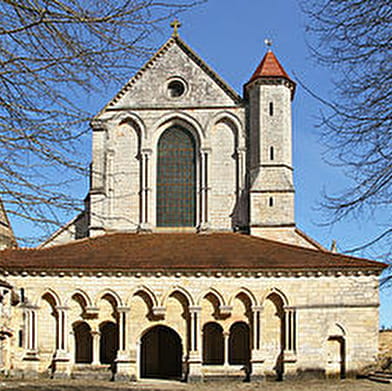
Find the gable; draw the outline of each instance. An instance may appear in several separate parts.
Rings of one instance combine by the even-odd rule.
[[[243,99],[229,86],[196,54],[178,37],[171,37],[158,51],[137,73],[104,108],[95,118],[99,118],[104,112],[110,110],[148,108],[206,107],[231,106],[239,104]],[[168,84],[175,79],[184,83],[185,91],[182,96],[173,98],[169,95]]]

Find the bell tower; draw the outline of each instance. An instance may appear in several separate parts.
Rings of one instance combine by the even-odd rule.
[[[248,145],[249,203],[250,212],[249,216],[250,234],[278,240],[283,232],[295,229],[294,204],[294,191],[292,160],[292,117],[291,104],[295,90],[295,84],[287,74],[272,51],[269,49],[249,81],[244,87],[244,92],[248,105]]]

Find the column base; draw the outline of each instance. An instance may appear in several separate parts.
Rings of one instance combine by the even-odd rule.
[[[26,361],[39,361],[38,352],[39,351],[33,350],[29,350],[27,351],[26,351],[23,357],[23,360]]]
[[[29,351],[27,352],[26,352],[23,358],[23,377],[31,378],[35,378],[39,376],[39,365],[40,363],[38,355],[36,351]]]
[[[54,378],[65,378],[70,377],[71,373],[71,368],[70,357],[69,353],[68,353],[64,351],[57,351],[53,360],[52,365],[52,370],[51,377]]]
[[[199,352],[191,352],[189,355],[187,365],[188,363],[188,366],[187,381],[193,383],[198,382],[202,382],[203,380],[202,367],[202,360]]]
[[[152,231],[152,227],[151,223],[142,223],[138,226],[137,231],[139,233],[151,233]]]
[[[134,369],[135,363],[133,359],[131,361],[130,352],[126,351],[118,351],[117,357],[115,361],[116,367],[114,376],[115,380],[132,381],[136,381],[136,377],[134,373]]]
[[[209,233],[210,231],[210,224],[207,222],[203,223],[201,223],[197,228],[197,232],[200,233]]]

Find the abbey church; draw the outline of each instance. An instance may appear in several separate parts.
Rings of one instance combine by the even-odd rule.
[[[239,95],[180,38],[176,26],[173,35],[91,121],[93,151],[89,189],[84,212],[56,232],[39,247],[31,249],[18,248],[4,209],[0,203],[0,370],[12,376],[84,377],[92,373],[132,380],[153,378],[195,381],[229,378],[255,380],[282,379],[307,373],[324,377],[342,377],[355,375],[374,363],[378,349],[378,278],[385,264],[331,252],[297,228],[294,214],[295,196],[292,160],[292,105],[296,85],[271,50],[267,51],[252,75],[244,82],[243,95]]]

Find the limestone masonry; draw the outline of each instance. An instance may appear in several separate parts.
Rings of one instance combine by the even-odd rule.
[[[91,123],[93,152],[90,187],[83,212],[36,249],[18,249],[2,204],[0,208],[0,327],[0,369],[11,376],[99,376],[131,379],[156,378],[194,381],[233,377],[251,380],[296,376],[304,374],[339,377],[358,374],[374,363],[378,350],[378,277],[385,265],[328,251],[296,227],[294,212],[294,189],[292,159],[292,119],[291,104],[295,94],[295,85],[273,53],[268,51],[244,88],[244,96],[239,96],[179,36],[176,32],[96,116]]]

